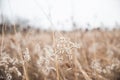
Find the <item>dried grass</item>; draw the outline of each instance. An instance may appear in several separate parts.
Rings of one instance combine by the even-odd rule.
[[[4,34],[0,36],[1,55],[0,56],[0,80],[120,80],[120,30],[113,30],[109,31],[99,30],[85,31],[81,31],[63,32],[65,33],[59,32],[37,32],[33,30],[31,30],[25,33],[15,31],[15,35],[11,34],[4,35]]]

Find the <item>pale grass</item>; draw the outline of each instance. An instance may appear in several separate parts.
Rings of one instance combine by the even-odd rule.
[[[14,35],[11,34],[7,35],[4,34],[4,29],[0,38],[1,42],[1,55],[4,51],[5,52],[11,56],[11,57],[16,58],[21,62],[23,63],[22,65],[22,69],[18,66],[17,65],[18,69],[22,74],[22,78],[21,79],[17,78],[18,80],[95,80],[119,80],[120,66],[120,41],[119,43],[120,37],[120,30],[110,31],[95,30],[89,31],[82,31],[62,32],[47,32],[42,31],[37,33],[36,31],[32,30],[29,31],[25,33],[20,32],[16,32],[15,25],[14,26]],[[29,49],[29,53],[31,56],[31,61],[27,63],[24,59],[23,51],[27,48]],[[95,60],[99,60],[98,65],[99,63],[98,68],[91,66],[92,62],[97,61]],[[40,57],[43,57],[43,61],[39,61]],[[100,66],[100,73],[98,69]],[[17,76],[11,76],[14,78]],[[36,64],[38,63],[40,62],[40,64]],[[5,48],[2,47],[6,46],[5,47]],[[48,46],[47,48],[45,47]]]

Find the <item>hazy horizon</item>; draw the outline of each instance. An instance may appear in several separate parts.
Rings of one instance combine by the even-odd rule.
[[[71,30],[72,28],[72,20],[76,23],[77,27],[84,28],[92,29],[93,28],[98,27],[102,24],[106,26],[108,28],[113,28],[116,24],[116,23],[120,24],[120,4],[119,6],[120,2],[119,0],[1,0],[1,4],[0,8],[1,10],[0,14],[6,15],[10,21],[10,22],[14,23],[15,22],[17,18],[21,18],[23,20],[28,20],[27,24],[33,25],[34,26],[39,27],[43,29],[49,29],[50,27],[59,30]],[[72,18],[74,19],[71,19]]]

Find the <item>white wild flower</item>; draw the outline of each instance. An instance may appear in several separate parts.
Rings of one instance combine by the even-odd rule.
[[[16,59],[10,57],[8,54],[4,53],[3,53],[1,58],[0,59],[0,67],[3,67],[4,71],[2,72],[6,74],[6,80],[12,80],[12,77],[11,73],[15,73],[19,76],[22,76],[21,72],[20,72],[16,66],[16,64],[20,64],[19,63],[18,59],[14,58]]]
[[[107,72],[104,68],[102,71],[105,75]]]
[[[29,49],[27,47],[25,51],[23,54],[24,61],[26,62],[30,61],[31,58],[29,53]]]
[[[21,72],[18,70],[19,69],[14,66],[11,68],[9,68],[9,72],[14,72],[19,76],[17,77],[22,76]]]
[[[106,66],[106,69],[109,74],[110,74],[112,70],[111,69],[111,65],[107,65],[109,66]]]
[[[117,69],[120,68],[120,60],[116,58],[113,58],[112,63],[112,64],[116,70]]]
[[[91,68],[93,69],[99,73],[103,72],[102,71],[102,68],[99,60],[93,60],[91,64]]]
[[[6,76],[6,80],[12,80],[12,75],[9,73],[7,73]]]
[[[41,56],[37,62],[39,68],[40,66],[42,71],[45,75],[48,75],[51,70],[55,70],[55,68],[51,65],[50,64],[50,60],[52,60],[48,57],[45,57]]]

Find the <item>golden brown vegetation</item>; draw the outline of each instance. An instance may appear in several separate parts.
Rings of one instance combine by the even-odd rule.
[[[16,34],[11,34],[1,35],[0,38],[0,45],[1,49],[0,56],[0,80],[120,80],[120,30],[116,30],[108,31],[102,30],[82,31],[60,32],[47,32],[41,31],[37,32],[33,30],[29,30],[29,31],[24,33],[20,32],[14,33]]]

